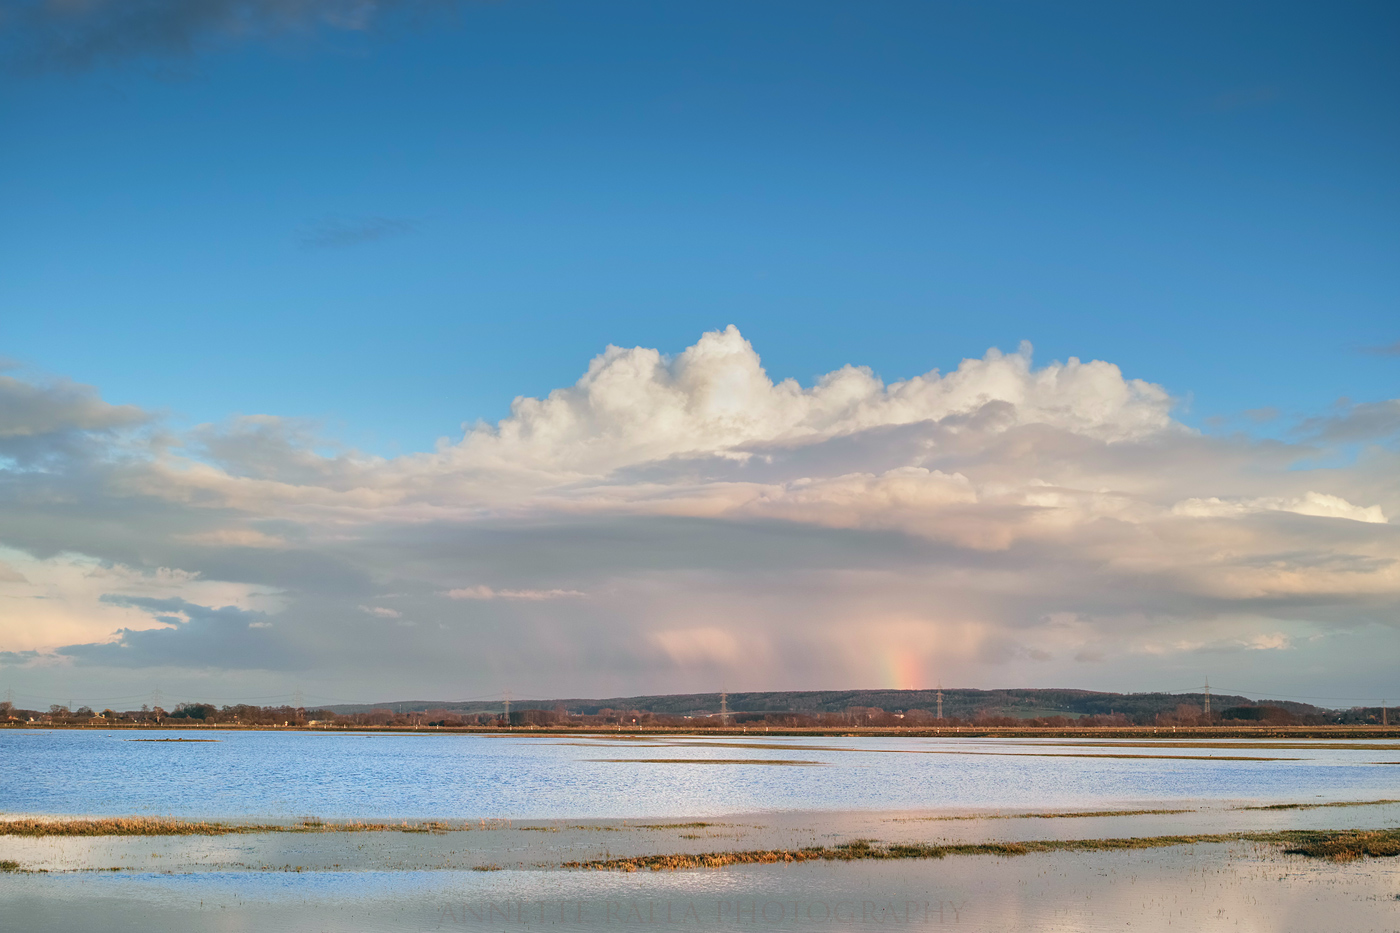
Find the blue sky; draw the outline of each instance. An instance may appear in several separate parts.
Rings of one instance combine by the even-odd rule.
[[[734,322],[761,350],[771,374],[804,381],[849,362],[898,379],[1030,339],[1039,359],[1104,358],[1190,402],[1179,414],[1191,425],[1256,408],[1312,413],[1342,396],[1375,401],[1395,386],[1396,358],[1357,352],[1400,340],[1400,225],[1397,12],[1391,4],[1179,4],[1135,5],[767,3],[758,5],[510,2],[415,12],[385,9],[361,31],[317,23],[240,38],[214,29],[192,34],[193,54],[146,46],[86,63],[31,60],[46,48],[34,36],[9,39],[32,55],[0,88],[4,274],[0,276],[0,336],[6,355],[29,367],[101,386],[106,396],[198,422],[257,412],[314,418],[347,443],[380,453],[422,449],[474,419],[503,417],[510,399],[568,384],[606,343],[681,351],[701,332]]]
[[[123,695],[159,687],[172,697],[468,695],[616,695],[674,690],[956,685],[1187,689],[1209,676],[1225,690],[1369,701],[1397,693],[1389,660],[1400,652],[1400,262],[1400,9],[1389,3],[459,3],[429,0],[16,0],[0,25],[0,559],[0,674],[20,692]]]

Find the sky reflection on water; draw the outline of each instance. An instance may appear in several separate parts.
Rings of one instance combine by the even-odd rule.
[[[1374,762],[1400,760],[1400,749],[1275,749],[1123,747],[1123,754],[1212,755],[1216,760],[1058,756],[1115,754],[1117,748],[1064,746],[1020,740],[891,738],[786,738],[762,736],[724,741],[602,741],[576,737],[270,732],[200,732],[218,742],[137,742],[129,732],[0,731],[0,812],[77,814],[163,814],[192,817],[461,818],[639,818],[787,810],[891,810],[1108,806],[1147,801],[1249,799],[1265,802],[1312,798],[1355,799],[1395,796],[1400,769]],[[822,762],[820,767],[778,767],[761,763],[781,759]],[[755,764],[699,764],[714,759],[753,759]],[[647,763],[646,759],[695,759],[697,764]],[[1239,760],[1249,755],[1293,760]]]

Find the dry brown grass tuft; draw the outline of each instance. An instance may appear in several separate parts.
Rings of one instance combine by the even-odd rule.
[[[1323,808],[1374,806],[1400,803],[1398,799],[1380,799],[1369,801],[1347,801],[1316,803],[1295,803],[1240,807],[1235,809],[1253,811],[1267,811],[1300,810]]]
[[[1027,819],[1082,818],[1164,814],[1178,814],[1196,811],[1189,809],[1134,809],[1125,810],[1050,812],[1033,812],[1010,814],[967,815],[890,818],[886,822],[977,821],[982,820]]]
[[[1361,830],[1334,832],[1298,833],[1305,837],[1292,847],[1285,849],[1286,852],[1337,861],[1354,861],[1364,856],[1385,857],[1400,856],[1400,829],[1367,831]]]
[[[732,759],[702,758],[669,758],[623,759],[611,758],[607,759],[584,759],[589,762],[602,763],[670,764],[697,765],[752,765],[775,766],[801,766],[816,767],[825,766],[825,762],[806,760],[782,759]]]
[[[220,835],[241,831],[241,828],[218,823],[180,821],[146,817],[118,817],[80,820],[56,820],[28,818],[0,821],[0,835],[29,836],[145,836],[168,835]]]
[[[244,824],[181,820],[155,817],[111,817],[86,819],[56,819],[34,818],[0,819],[0,835],[35,837],[54,836],[157,836],[190,835],[214,836],[236,834],[340,832],[382,832],[437,833],[469,830],[470,824],[455,825],[440,821],[385,823],[346,822],[328,823],[313,819],[290,825],[276,824]]]
[[[901,843],[883,844],[873,840],[858,840],[831,847],[814,847],[792,850],[763,850],[693,854],[673,854],[565,862],[565,868],[635,872],[641,870],[657,871],[723,867],[728,865],[816,861],[848,861],[874,859],[942,858],[952,855],[987,855],[1011,857],[1041,852],[1136,850],[1194,844],[1248,841],[1292,845],[1285,852],[1335,860],[1351,860],[1365,855],[1378,856],[1400,855],[1400,829],[1372,831],[1289,831],[1072,840],[1029,840],[1025,841],[948,844]]]

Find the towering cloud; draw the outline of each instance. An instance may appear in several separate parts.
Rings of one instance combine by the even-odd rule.
[[[307,426],[263,415],[176,436],[153,431],[143,413],[106,405],[88,388],[3,381],[9,437],[46,438],[43,471],[30,447],[12,454],[0,478],[3,615],[0,648],[33,677],[157,667],[176,678],[197,670],[254,683],[287,675],[340,686],[372,677],[377,690],[429,683],[442,693],[482,693],[501,686],[541,693],[759,686],[914,685],[907,680],[1182,688],[1213,667],[1261,680],[1344,685],[1369,676],[1366,660],[1343,676],[1341,658],[1396,649],[1400,579],[1395,422],[1381,403],[1302,423],[1295,443],[1201,436],[1172,419],[1170,394],[1103,361],[1033,365],[1029,346],[888,384],[867,369],[848,365],[807,386],[770,379],[754,350],[732,326],[670,358],[653,349],[608,347],[574,385],[513,403],[510,416],[425,452],[387,460],[347,451],[330,457]],[[1325,450],[1347,459],[1326,469],[1307,467]]]

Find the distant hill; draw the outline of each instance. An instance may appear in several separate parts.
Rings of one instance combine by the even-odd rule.
[[[1131,721],[1143,721],[1185,705],[1201,708],[1204,694],[1139,693],[1129,694],[1066,689],[1010,689],[994,690],[946,689],[942,691],[944,717],[972,720],[980,716],[1007,716],[1018,718],[1123,714]],[[855,707],[872,707],[888,711],[937,710],[937,690],[845,690],[833,691],[744,692],[727,694],[728,710],[732,713],[840,713]],[[719,693],[706,693],[590,699],[574,698],[511,701],[514,710],[540,709],[549,710],[561,707],[572,714],[595,715],[602,709],[629,710],[669,715],[702,716],[718,714],[721,702]],[[339,714],[362,713],[375,709],[402,711],[448,710],[465,714],[502,711],[502,700],[464,702],[415,700],[325,707]],[[1301,703],[1269,700],[1268,705],[1285,709],[1297,716],[1332,715],[1333,711]],[[1255,701],[1243,696],[1211,694],[1212,710],[1256,706]]]

